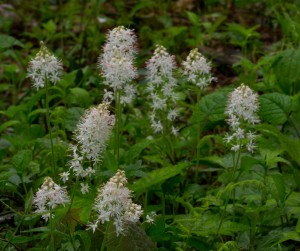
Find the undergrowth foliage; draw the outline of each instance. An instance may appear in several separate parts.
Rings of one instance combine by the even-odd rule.
[[[98,49],[98,63],[74,70],[64,57],[60,60],[41,42],[41,48],[35,56],[27,60],[27,71],[24,75],[33,88],[26,86],[26,94],[16,87],[11,106],[0,112],[5,118],[0,126],[0,156],[2,160],[0,168],[0,250],[98,250],[102,251],[199,250],[256,250],[261,251],[298,250],[300,238],[300,194],[299,190],[300,144],[300,78],[292,69],[298,69],[299,49],[294,47],[262,57],[254,64],[248,60],[255,56],[251,52],[259,38],[255,28],[249,30],[232,23],[227,28],[231,43],[241,47],[242,55],[234,67],[245,70],[233,85],[219,86],[218,72],[214,60],[197,48],[192,49],[185,58],[173,55],[175,47],[159,43],[150,48],[138,48],[139,39],[134,29],[119,26],[108,31],[102,49]],[[197,31],[201,26],[191,11],[186,14]],[[54,51],[59,44],[47,42],[47,46]],[[274,11],[282,23],[282,13]],[[194,44],[202,40],[196,34]],[[207,29],[208,36],[213,36],[213,26],[211,31]]]

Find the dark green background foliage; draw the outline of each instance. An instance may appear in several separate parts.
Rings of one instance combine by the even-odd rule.
[[[266,0],[168,0],[164,1],[112,0],[48,0],[11,0],[0,3],[0,250],[100,250],[101,242],[105,243],[107,250],[177,250],[254,250],[259,251],[300,250],[300,140],[300,0]],[[101,163],[97,163],[95,175],[90,182],[91,192],[84,196],[70,182],[64,185],[71,187],[69,194],[74,193],[74,202],[71,210],[61,207],[56,210],[54,223],[55,231],[53,237],[48,223],[41,220],[32,207],[34,195],[43,182],[44,178],[52,174],[54,160],[56,170],[52,180],[61,184],[59,173],[67,171],[70,158],[69,144],[74,142],[73,134],[80,117],[86,109],[101,102],[105,87],[97,65],[97,59],[105,42],[107,32],[120,25],[133,29],[138,39],[138,55],[135,63],[139,70],[139,78],[135,81],[140,94],[134,103],[124,108],[121,115],[120,158],[119,165],[125,171],[136,203],[142,204],[144,214],[139,225],[128,224],[127,236],[116,236],[113,227],[107,229],[108,237],[104,238],[102,225],[94,234],[85,227],[93,216],[92,206],[98,187],[115,174],[117,167],[114,151],[115,138],[111,137]],[[178,137],[153,135],[148,116],[149,104],[145,91],[145,63],[151,56],[157,43],[165,46],[170,53],[175,55],[179,68],[191,49],[196,48],[212,63],[212,75],[218,79],[204,91],[200,92],[182,77],[180,70],[176,70],[180,100],[177,105],[180,112],[179,120],[173,121],[179,129]],[[262,123],[251,127],[259,134],[256,150],[253,154],[242,152],[236,157],[222,139],[229,130],[224,113],[229,93],[243,83],[259,94],[259,116]],[[60,82],[49,88],[50,128],[46,127],[45,89],[34,90],[26,74],[28,63],[38,51],[40,41],[44,41],[47,46],[63,63],[65,73]],[[152,225],[146,222],[146,215],[153,211],[157,214]],[[53,152],[51,146],[50,131],[54,141]],[[50,246],[52,236],[56,246]]]

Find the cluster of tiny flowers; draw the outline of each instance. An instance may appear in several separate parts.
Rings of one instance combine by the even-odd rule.
[[[104,102],[97,107],[88,109],[82,117],[79,122],[76,129],[75,138],[78,143],[80,150],[81,154],[85,156],[88,160],[92,160],[96,163],[101,159],[101,155],[105,149],[107,141],[110,135],[113,126],[115,122],[115,116],[108,111],[108,103]],[[80,172],[80,167],[77,171],[74,167],[75,172]],[[77,156],[74,153],[74,162]]]
[[[238,151],[244,147],[250,152],[254,152],[255,146],[255,141],[256,135],[249,130],[247,130],[248,125],[251,124],[253,125],[259,123],[260,121],[257,114],[256,114],[259,107],[258,99],[258,95],[251,90],[248,86],[242,84],[242,85],[229,94],[229,98],[225,113],[227,116],[227,122],[231,128],[232,132],[225,137],[225,142],[231,145],[231,150]]]
[[[42,218],[46,221],[49,219],[50,215],[50,211],[55,208],[59,205],[64,205],[69,202],[69,198],[66,189],[61,187],[55,183],[53,181],[50,177],[46,177],[41,187],[37,192],[34,198],[33,202],[36,208],[35,213],[37,213],[42,214]]]
[[[162,120],[166,118],[168,121],[173,122],[177,117],[177,111],[173,108],[176,104],[177,96],[173,89],[176,87],[176,80],[173,75],[173,71],[175,70],[176,66],[174,56],[169,55],[165,47],[158,45],[153,55],[147,63],[146,65],[147,73],[147,86],[146,91],[149,93],[151,101],[151,106],[152,110],[150,116],[152,130],[156,133],[161,133],[167,128],[163,128]],[[177,129],[173,126],[171,126],[171,132],[175,135],[177,135]]]
[[[31,79],[34,87],[38,89],[44,87],[46,82],[46,81],[50,81],[51,83],[56,84],[60,79],[62,74],[63,68],[62,63],[53,55],[49,52],[47,48],[44,44],[45,43],[41,42],[41,49],[36,55],[29,63],[28,72],[27,76]]]
[[[134,58],[136,54],[136,37],[133,31],[122,26],[119,26],[110,31],[107,36],[107,41],[103,48],[103,54],[99,56],[98,61],[98,65],[105,79],[104,84],[110,87],[114,91],[119,91],[122,93],[120,102],[124,104],[132,102],[134,98],[136,93],[136,89],[129,83],[137,77],[137,70],[134,66]],[[106,91],[104,95],[104,100],[111,101],[114,97],[112,91]]]
[[[182,63],[183,67],[183,74],[187,76],[188,80],[200,88],[203,89],[209,85],[215,79],[211,74],[211,66],[210,62],[207,62],[206,58],[200,53],[199,52],[197,48],[191,50],[186,60]]]
[[[130,222],[134,223],[138,222],[143,212],[140,205],[134,204],[132,201],[131,191],[126,187],[127,181],[124,171],[118,170],[116,174],[101,188],[98,190],[98,194],[95,200],[94,209],[97,213],[97,218],[94,222],[89,224],[89,228],[95,231],[99,223],[103,224],[108,221],[112,220],[116,230],[117,235],[125,233],[126,227],[126,222]]]

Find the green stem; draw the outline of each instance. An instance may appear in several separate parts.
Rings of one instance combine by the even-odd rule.
[[[115,110],[116,117],[115,134],[115,146],[114,151],[116,160],[117,168],[118,169],[119,169],[120,161],[120,152],[119,154],[120,146],[120,131],[121,115],[121,111],[120,96],[120,92],[121,91],[117,90],[115,92],[115,97],[116,105]]]
[[[79,179],[77,175],[75,183],[72,190],[73,190],[72,193],[70,202],[69,207],[67,213],[68,214],[71,210],[75,195],[76,189],[77,191],[78,183]]]
[[[198,123],[197,132],[196,149],[196,166],[195,179],[195,183],[198,183],[199,169],[199,164],[200,154],[199,143],[201,136],[201,132],[200,134],[201,129],[201,125],[199,124]],[[201,89],[197,91],[197,101],[196,106],[199,102],[201,97],[202,92],[201,94]]]
[[[230,185],[233,181],[235,184],[235,172],[236,172],[239,161],[241,150],[238,151],[238,155],[235,161],[235,157],[236,153],[233,153],[233,172],[229,183]],[[217,237],[219,234],[219,232],[224,220],[227,207],[229,198],[227,197],[225,202],[225,206],[224,209],[222,213],[221,219],[217,230]],[[234,191],[233,198],[234,200],[235,198],[235,189]]]
[[[53,223],[52,214],[53,216],[52,211],[52,209],[50,209],[50,220],[49,218],[50,224],[50,236],[51,234],[50,239],[50,249],[51,251],[55,251],[54,236],[54,230]]]
[[[109,229],[111,225],[111,221],[109,221],[106,226],[106,230],[105,231],[103,240],[101,246],[101,250],[99,251],[104,251],[106,246],[106,242],[108,234]]]
[[[52,176],[54,177],[55,175],[56,167],[54,151],[54,148],[52,135],[50,123],[50,117],[49,100],[49,82],[46,78],[45,90],[46,88],[46,119],[47,127],[50,137],[51,148],[52,156],[51,161],[52,159]]]

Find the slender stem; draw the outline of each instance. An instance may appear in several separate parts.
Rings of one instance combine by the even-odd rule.
[[[109,221],[106,226],[106,230],[105,231],[103,240],[101,246],[101,250],[99,251],[104,251],[106,246],[106,242],[108,234],[109,229],[111,225],[111,221]]]
[[[116,117],[115,134],[115,146],[114,151],[116,160],[117,168],[118,169],[119,169],[120,161],[120,156],[119,152],[120,148],[120,132],[121,114],[120,96],[120,92],[121,91],[117,90],[115,92],[116,108],[115,106],[116,112]]]
[[[233,181],[235,184],[235,172],[236,172],[239,161],[241,150],[239,150],[238,155],[236,159],[235,158],[236,153],[233,153],[233,172],[229,183],[230,185]],[[222,213],[221,219],[218,227],[217,232],[216,234],[219,235],[219,232],[223,223],[225,216],[226,211],[228,203],[228,197],[227,197],[225,202],[225,206],[224,209]],[[234,189],[233,198],[235,201],[235,191]]]
[[[51,251],[55,251],[54,236],[54,230],[53,223],[52,214],[53,216],[52,211],[52,209],[50,209],[50,220],[49,218],[50,224],[50,236],[51,234],[50,241],[50,249]]]
[[[46,119],[47,127],[50,137],[51,148],[52,154],[52,159],[51,157],[52,163],[52,176],[54,177],[55,175],[56,167],[54,151],[54,148],[52,135],[50,123],[50,117],[49,100],[49,82],[47,78],[46,77],[46,82],[45,86],[46,92],[46,101],[45,99],[46,105]]]
[[[200,150],[199,147],[199,143],[201,136],[201,126],[202,125],[198,124],[197,131],[198,135],[197,133],[196,148],[196,166],[195,179],[195,183],[197,183],[198,182],[199,168]],[[201,97],[201,89],[197,91],[197,101],[196,106],[199,102]]]
[[[73,190],[72,193],[72,194],[69,206],[67,213],[68,214],[71,210],[75,195],[75,193],[77,189],[79,179],[77,175],[75,183],[72,190]]]

